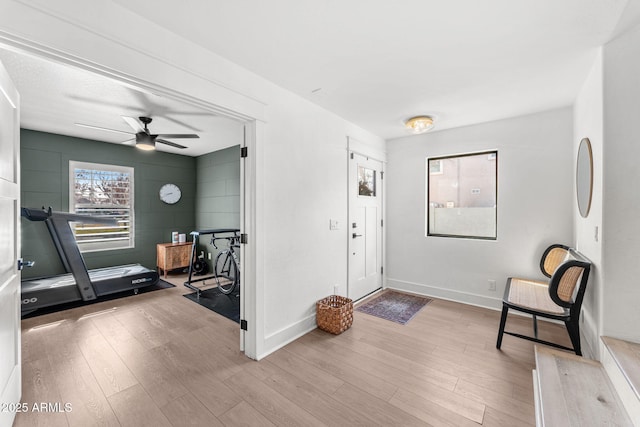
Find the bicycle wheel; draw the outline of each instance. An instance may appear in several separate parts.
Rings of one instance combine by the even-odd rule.
[[[217,254],[214,265],[214,273],[217,286],[220,291],[224,294],[230,294],[235,288],[238,276],[237,266],[229,250],[225,250]]]

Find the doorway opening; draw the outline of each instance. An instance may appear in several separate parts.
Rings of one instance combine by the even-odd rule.
[[[144,81],[114,74],[112,70],[101,70],[94,64],[83,64],[75,58],[71,61],[59,57],[59,53],[38,55],[18,47],[0,45],[0,61],[7,62],[27,60],[35,63],[34,69],[41,73],[52,67],[74,75],[83,74],[87,80],[79,83],[42,88],[42,82],[56,83],[52,80],[36,74],[30,82],[28,73],[16,73],[12,77],[22,91],[23,127],[33,133],[70,136],[75,140],[118,144],[127,138],[121,132],[128,129],[120,116],[130,117],[145,116],[153,117],[153,126],[165,133],[198,133],[200,145],[187,156],[193,157],[196,165],[192,188],[183,188],[183,203],[193,204],[194,219],[183,223],[180,232],[189,235],[191,229],[218,227],[232,225],[248,235],[254,221],[246,207],[251,204],[246,175],[254,176],[251,163],[245,165],[239,154],[242,149],[255,142],[255,126],[252,118]],[[150,212],[157,206],[163,206],[155,188],[177,179],[165,162],[158,164],[149,156],[147,171],[139,176],[158,175],[147,180],[143,188],[136,193]],[[147,234],[136,243],[140,250],[155,257],[155,243],[170,241],[169,232],[179,226],[180,209],[174,209],[173,215],[174,221],[166,231],[161,225],[149,233],[152,221],[147,221],[146,227],[137,227]],[[246,256],[244,247],[240,250],[242,259],[240,273],[246,286],[241,287],[241,301],[254,300],[245,296],[251,294],[252,251]],[[241,319],[252,321],[255,308],[240,306]],[[32,90],[40,92],[35,95],[50,97],[38,106],[29,103]],[[70,109],[63,106],[63,100],[81,106],[73,109],[75,115],[69,116]],[[66,197],[64,188],[60,193],[60,210],[66,210]],[[241,350],[245,350],[245,333],[238,326]],[[216,251],[205,252],[205,261],[214,260]],[[185,155],[169,146],[162,149],[167,153]],[[54,110],[62,116],[56,120],[47,120],[46,116],[53,116]],[[23,202],[36,203],[31,193]],[[103,124],[105,117],[111,117],[116,121]],[[77,123],[93,125],[93,129],[78,126]],[[216,198],[221,207],[212,207]],[[218,173],[226,169],[227,175],[223,177]],[[51,127],[39,127],[47,121]],[[190,139],[188,149],[195,148]],[[154,259],[146,264],[156,264]],[[141,196],[141,190],[149,193]],[[78,111],[85,115],[78,117]],[[44,200],[40,205],[49,204]],[[79,88],[85,92],[75,92]],[[56,100],[55,96],[65,97]],[[88,255],[89,263],[93,256]],[[246,354],[252,356],[251,350]]]

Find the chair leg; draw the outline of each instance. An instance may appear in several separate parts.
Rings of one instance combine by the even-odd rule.
[[[579,318],[574,320],[566,321],[565,323],[575,352],[577,356],[582,356],[581,347],[580,333],[579,326]]]
[[[497,349],[500,349],[501,347],[502,340],[506,323],[508,311],[508,307],[505,305],[503,305],[502,313],[501,318],[499,329],[496,346]]]

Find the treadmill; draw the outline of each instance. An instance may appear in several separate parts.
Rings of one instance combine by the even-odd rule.
[[[38,309],[76,301],[92,301],[101,296],[127,291],[133,291],[136,295],[139,289],[145,287],[157,284],[159,280],[159,275],[155,270],[151,270],[138,264],[132,264],[88,270],[77,244],[69,222],[79,222],[115,225],[115,220],[75,214],[42,209],[21,208],[21,216],[31,221],[41,221],[45,223],[67,274],[46,277],[29,279],[21,281],[22,317]]]

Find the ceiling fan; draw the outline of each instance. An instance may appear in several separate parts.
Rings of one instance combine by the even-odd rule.
[[[135,135],[135,137],[122,142],[124,143],[135,140],[136,147],[143,150],[155,150],[155,144],[160,143],[181,149],[188,148],[184,146],[167,140],[165,138],[173,139],[190,138],[199,138],[198,134],[151,134],[147,125],[153,121],[151,117],[141,116],[136,119],[132,117],[122,116],[123,120],[136,132],[128,132],[79,123],[74,123],[78,126],[94,129],[113,132]]]

